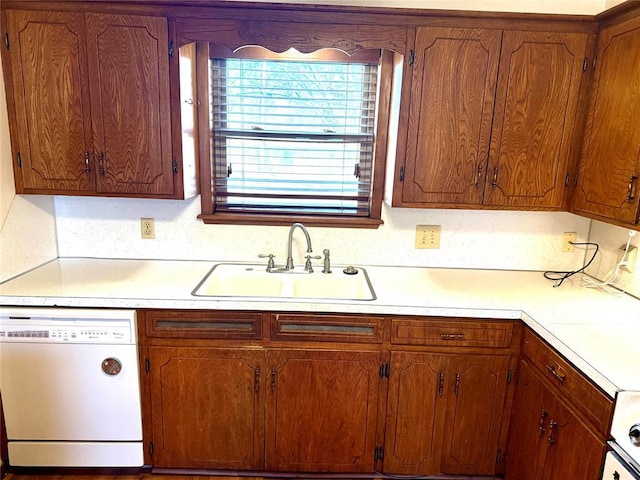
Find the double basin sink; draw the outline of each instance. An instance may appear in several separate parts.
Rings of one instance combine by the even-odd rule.
[[[309,273],[303,270],[274,270],[267,272],[264,265],[256,265],[233,263],[220,263],[215,265],[200,282],[191,295],[203,297],[243,297],[294,299],[371,301],[377,299],[365,269],[349,267],[348,268],[338,267],[328,274],[317,272]]]

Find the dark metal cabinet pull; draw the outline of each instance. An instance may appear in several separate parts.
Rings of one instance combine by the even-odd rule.
[[[563,382],[566,380],[566,376],[558,371],[555,367],[547,363],[546,367],[547,369],[558,381]]]
[[[99,167],[99,174],[101,175],[105,175],[105,166],[104,159],[105,161],[105,156],[104,152],[100,152],[98,153]]]
[[[89,174],[91,173],[90,162],[90,155],[88,151],[85,151],[84,154],[85,171],[88,175]]]
[[[456,377],[456,382],[454,388],[454,392],[456,397],[458,397],[459,390],[461,378],[461,374],[457,372]]]
[[[628,189],[627,194],[627,200],[630,201],[635,199],[635,192],[634,189],[636,180],[637,182],[638,176],[634,175],[631,175],[629,179]]]
[[[444,392],[444,372],[440,372],[439,374],[438,385],[438,394],[441,398],[443,396]]]
[[[554,434],[557,428],[558,424],[555,420],[551,420],[549,424],[549,435],[547,441],[547,445],[552,445],[556,443],[556,441],[554,437]]]
[[[257,392],[259,391],[260,375],[260,368],[255,368],[254,372],[254,376],[255,390]]]
[[[465,334],[463,333],[453,334],[441,333],[440,336],[442,340],[464,340],[465,338]]]
[[[499,172],[498,166],[495,166],[493,170],[493,175],[492,188],[497,188],[498,184],[498,170]]]
[[[545,426],[544,428],[545,422],[545,420],[549,412],[543,409],[541,413],[538,431],[540,435],[543,435],[546,431]]]
[[[276,385],[276,368],[272,368],[271,371],[271,385],[272,391],[275,391]]]

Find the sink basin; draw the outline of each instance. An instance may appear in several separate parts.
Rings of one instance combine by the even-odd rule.
[[[324,274],[320,272],[308,273],[303,270],[265,272],[265,265],[256,265],[225,263],[215,265],[199,283],[191,294],[195,296],[212,297],[246,297],[334,300],[349,300],[368,301],[375,300],[376,296],[366,271],[362,268],[355,269],[357,273],[350,275],[344,273],[342,267],[335,267],[332,274]]]

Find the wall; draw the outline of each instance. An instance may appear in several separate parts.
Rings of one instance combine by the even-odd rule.
[[[0,212],[6,219],[0,232],[0,278],[4,279],[55,257],[58,243],[60,256],[123,258],[193,259],[254,261],[259,253],[275,253],[279,262],[284,262],[287,227],[257,227],[202,224],[196,217],[199,212],[199,198],[182,201],[64,197],[13,196],[10,157],[6,132],[6,107],[0,103],[0,181],[2,188]],[[617,248],[624,242],[627,230],[595,222],[565,213],[395,209],[385,206],[383,217],[385,224],[377,230],[311,228],[315,251],[330,247],[334,263],[385,264],[462,268],[555,270],[575,269],[582,265],[586,254],[579,249],[574,253],[560,253],[562,231],[577,231],[579,240],[586,240],[591,232],[592,238],[603,243],[600,261],[590,271],[597,275],[605,275]],[[450,0],[406,0],[400,1],[367,0],[367,4],[416,7],[473,9],[482,3],[482,9],[531,11],[531,2]],[[537,1],[535,10],[540,12],[595,13],[603,9],[603,0],[562,1]],[[442,247],[437,250],[417,250],[413,247],[416,224],[442,224]],[[156,240],[140,239],[140,220],[143,216],[156,218]],[[631,291],[640,296],[639,275],[630,276]],[[296,254],[299,259],[303,252],[296,234]],[[327,0],[322,3],[348,3],[342,0]]]
[[[53,198],[49,196],[27,196],[15,195],[15,191],[13,179],[12,160],[9,136],[5,88],[0,64],[0,229],[0,281],[4,280],[57,257],[56,229]]]

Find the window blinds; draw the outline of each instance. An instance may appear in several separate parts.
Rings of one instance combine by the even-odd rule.
[[[226,58],[210,60],[212,159],[214,166],[213,186],[216,211],[237,213],[304,214],[368,216],[372,185],[378,64]]]

